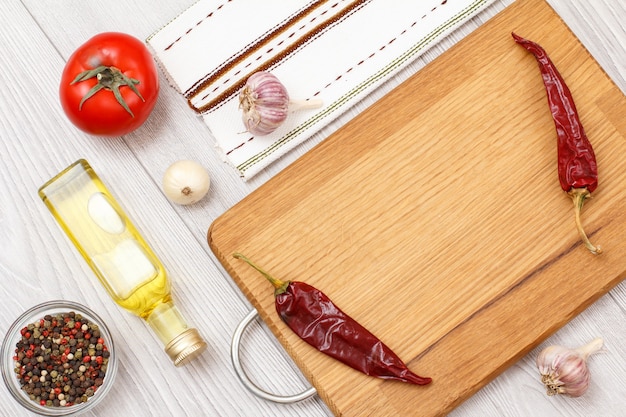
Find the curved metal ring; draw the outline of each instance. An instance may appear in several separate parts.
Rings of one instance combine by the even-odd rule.
[[[300,393],[294,395],[284,396],[276,395],[268,392],[260,388],[249,379],[241,364],[240,355],[240,351],[241,339],[246,328],[258,315],[257,309],[252,309],[237,327],[233,335],[231,346],[231,357],[233,366],[237,375],[244,386],[254,394],[263,399],[284,404],[297,402],[309,398],[317,393],[316,389],[312,387]]]

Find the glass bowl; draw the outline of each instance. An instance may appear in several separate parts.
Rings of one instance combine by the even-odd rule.
[[[62,300],[55,300],[36,305],[25,312],[11,325],[4,338],[0,353],[2,377],[6,386],[18,403],[30,411],[45,416],[73,416],[93,409],[106,395],[112,386],[117,370],[117,364],[113,340],[109,330],[104,322],[97,314],[87,307],[78,303]],[[62,401],[66,403],[73,393],[77,396],[76,391],[91,390],[85,382],[85,387],[78,386],[71,391],[72,385],[68,383],[56,392],[64,394],[55,398],[58,402],[57,406],[53,405],[41,405],[39,400],[31,399],[29,394],[22,389],[20,380],[17,373],[16,346],[22,339],[22,330],[30,324],[36,324],[41,325],[41,320],[48,315],[53,316],[66,314],[71,312],[81,316],[92,324],[97,325],[102,339],[109,353],[108,362],[103,379],[97,382],[95,392],[86,401],[69,405],[59,405]],[[48,339],[50,348],[45,350],[43,355],[33,356],[37,360],[42,360],[51,363],[54,359],[44,360],[44,355],[55,356],[53,348],[59,345],[68,347],[59,350],[59,356],[68,353],[61,361],[73,364],[71,372],[77,375],[76,380],[80,374],[95,381],[103,375],[88,375],[90,366],[98,369],[99,365],[95,358],[93,362],[83,359],[90,354],[89,347],[85,347],[87,355],[82,355],[83,349],[79,348],[80,344],[64,340],[60,337],[55,338],[47,332],[42,342],[33,344],[45,347],[44,340]],[[43,372],[50,383],[58,378],[58,374],[64,371],[63,365],[58,364]],[[74,322],[78,337],[84,329],[83,334],[96,331],[78,324],[78,320],[69,319]],[[44,332],[38,328],[31,330],[31,337],[35,331],[44,337]],[[36,362],[36,369],[44,368]],[[38,391],[31,395],[37,398]],[[93,356],[100,356],[97,350]],[[36,383],[31,383],[31,387],[36,387]],[[41,390],[50,391],[52,387]],[[99,348],[96,343],[95,349]]]

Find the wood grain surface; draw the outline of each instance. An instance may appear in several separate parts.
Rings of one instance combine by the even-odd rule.
[[[626,203],[620,195],[626,181],[626,126],[623,121],[626,99],[553,10],[542,0],[519,0],[367,110],[299,160],[217,219],[209,231],[210,247],[334,413],[343,416],[379,415],[426,416],[445,415],[625,278],[625,243],[620,233],[626,225]],[[298,339],[275,315],[271,285],[250,268],[230,256],[234,251],[241,251],[282,279],[303,280],[326,292],[337,304],[380,337],[419,374],[434,378],[430,386],[418,387],[366,377],[325,357]],[[593,256],[581,244],[574,226],[573,202],[559,187],[556,172],[556,138],[539,71],[533,57],[511,40],[511,30],[544,46],[571,88],[584,125],[597,153],[601,184],[585,208],[582,219],[592,240],[606,250],[601,256]]]

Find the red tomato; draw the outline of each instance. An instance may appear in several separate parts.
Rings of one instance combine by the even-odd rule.
[[[105,136],[120,136],[135,130],[145,122],[155,106],[159,90],[158,72],[152,56],[143,42],[125,33],[107,32],[94,36],[76,50],[69,59],[62,74],[60,86],[60,101],[67,116],[73,124],[89,134]],[[119,91],[119,100],[116,96],[115,90]]]

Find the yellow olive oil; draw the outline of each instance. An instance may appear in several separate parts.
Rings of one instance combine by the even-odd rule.
[[[68,237],[84,258],[114,301],[123,308],[146,320],[166,347],[167,352],[177,365],[184,363],[201,353],[207,346],[195,329],[189,327],[171,299],[169,280],[161,263],[104,184],[86,160],[81,159],[64,170],[45,184],[39,190],[40,196]]]

